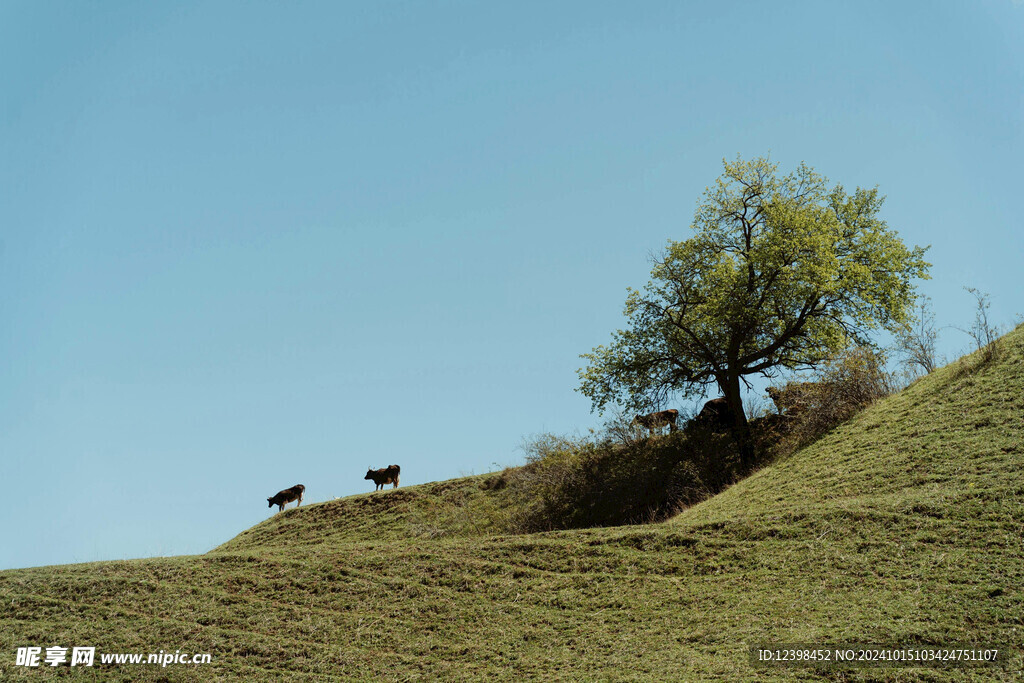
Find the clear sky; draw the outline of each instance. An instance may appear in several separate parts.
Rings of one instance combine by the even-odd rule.
[[[924,283],[940,325],[969,326],[973,313],[964,284],[991,293],[993,321],[1009,325],[1024,308],[1020,206],[1024,144],[1024,7],[1018,2],[450,2],[0,2],[0,469],[7,498],[0,524],[0,568],[204,552],[271,514],[264,500],[280,489],[303,482],[309,503],[369,490],[365,469],[399,463],[403,486],[520,464],[522,438],[541,432],[581,432],[602,422],[576,388],[580,357],[621,326],[625,289],[648,281],[650,256],[671,239],[685,239],[700,193],[721,174],[723,157],[770,155],[787,172],[802,160],[846,188],[878,186],[889,197],[882,215],[908,244],[931,245],[932,280]],[[945,328],[940,349],[952,358],[968,347],[966,334]]]

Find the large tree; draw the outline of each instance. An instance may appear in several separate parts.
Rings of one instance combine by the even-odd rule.
[[[913,313],[914,278],[928,278],[923,247],[908,248],[878,215],[884,199],[876,189],[860,189],[849,195],[840,184],[829,189],[827,180],[805,164],[783,177],[767,158],[737,161],[724,161],[724,173],[704,194],[692,224],[695,235],[685,241],[670,241],[663,254],[655,257],[650,282],[640,291],[629,288],[624,311],[629,327],[614,333],[611,343],[582,356],[590,363],[579,371],[582,392],[599,412],[612,403],[641,411],[663,405],[672,396],[683,398],[706,394],[713,384],[729,402],[744,458],[749,459],[748,428],[742,402],[741,384],[752,374],[772,376],[782,368],[796,370],[815,367],[849,342],[869,343],[868,332],[880,328],[898,331]]]

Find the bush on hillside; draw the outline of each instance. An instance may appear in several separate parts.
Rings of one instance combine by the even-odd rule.
[[[784,454],[809,444],[849,419],[872,403],[892,393],[895,379],[885,369],[885,355],[869,347],[852,347],[830,359],[808,382],[791,381],[780,387],[774,387],[774,400],[781,415],[774,455]]]
[[[513,507],[512,532],[527,532],[651,522],[669,517],[683,508],[709,498],[739,478],[739,452],[730,434],[690,428],[660,437],[634,439],[627,443],[616,442],[606,434],[603,438],[571,438],[547,434],[535,438],[526,444],[527,464],[520,468],[506,470],[501,476]],[[497,481],[487,487],[498,488]]]
[[[982,362],[986,363],[994,359],[997,355],[999,338],[1002,333],[1001,327],[990,323],[988,317],[990,305],[989,295],[971,287],[963,288],[974,297],[976,302],[975,320],[969,330],[964,330],[974,341],[978,351],[981,351]]]

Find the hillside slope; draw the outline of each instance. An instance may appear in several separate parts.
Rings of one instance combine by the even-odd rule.
[[[975,353],[873,406],[817,443],[757,473],[715,497],[662,524],[516,536],[494,534],[501,511],[501,493],[483,490],[480,477],[369,494],[285,511],[202,556],[86,564],[0,572],[1,676],[45,677],[54,672],[13,667],[16,647],[94,645],[98,652],[155,652],[161,649],[213,654],[210,666],[97,665],[105,680],[247,678],[300,680],[514,678],[557,680],[855,680],[1017,680],[1024,670],[1024,332],[1024,327],[1002,339],[1000,356],[988,363]],[[754,668],[747,657],[750,644],[823,642],[835,643],[919,644],[994,643],[1010,653],[1006,668],[916,669],[854,669],[824,674],[809,668]]]

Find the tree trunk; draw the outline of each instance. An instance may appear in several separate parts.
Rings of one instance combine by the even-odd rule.
[[[729,374],[724,384],[721,388],[732,413],[733,419],[733,434],[740,452],[741,464],[744,470],[748,470],[753,464],[754,458],[753,443],[750,432],[750,428],[743,408],[740,384],[740,375]]]

